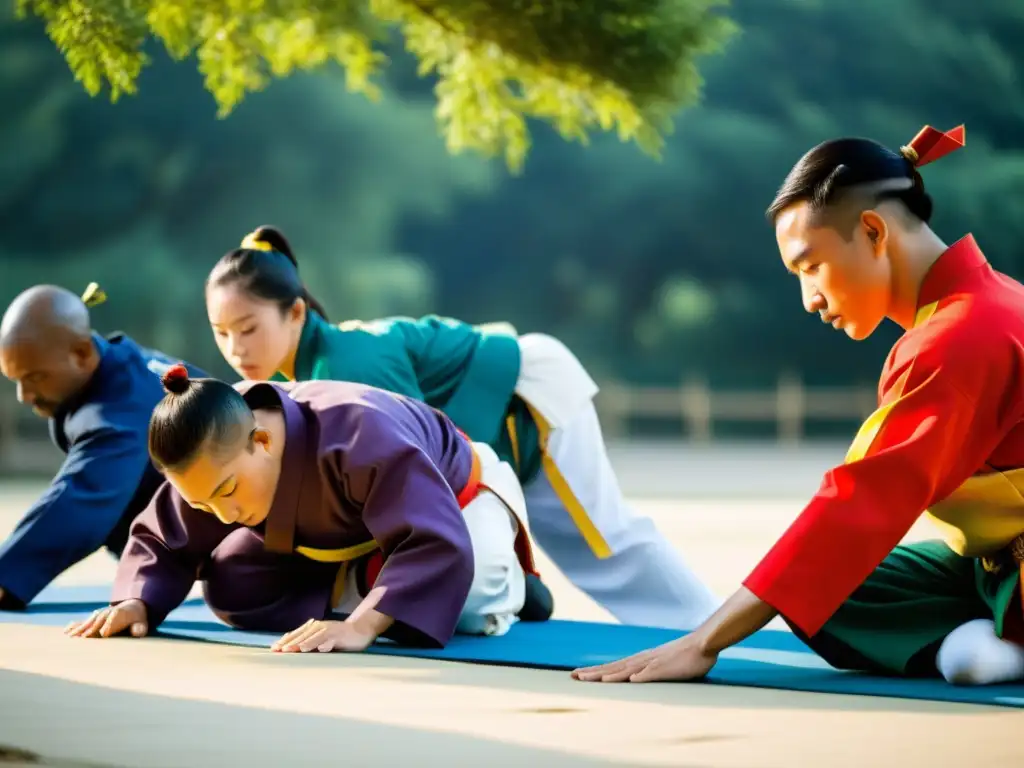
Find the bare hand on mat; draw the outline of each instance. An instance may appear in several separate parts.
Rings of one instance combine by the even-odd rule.
[[[711,654],[702,650],[700,640],[691,634],[654,648],[620,660],[601,665],[574,670],[571,675],[575,679],[588,682],[650,682],[700,679],[706,675],[717,662],[718,653]]]
[[[571,675],[574,679],[589,682],[643,682],[699,680],[707,675],[716,663],[721,652],[748,637],[768,623],[777,614],[773,608],[744,587],[740,587],[718,610],[693,632],[657,647],[614,662],[574,670]]]
[[[377,636],[359,630],[353,623],[339,621],[311,619],[303,625],[282,637],[271,646],[271,651],[282,652],[326,652],[335,651],[358,652],[363,651],[373,643]]]
[[[87,619],[69,624],[64,633],[73,637],[98,637],[105,638],[114,636],[130,628],[130,635],[134,637],[144,637],[148,631],[148,622],[146,606],[141,600],[132,599],[93,612]]]

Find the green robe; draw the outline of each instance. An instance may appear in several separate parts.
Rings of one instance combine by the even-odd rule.
[[[342,380],[366,384],[418,399],[446,413],[471,439],[491,445],[499,456],[514,466],[523,484],[537,475],[541,462],[538,429],[524,402],[514,392],[520,369],[520,350],[514,329],[507,325],[475,326],[456,320],[429,315],[419,319],[400,317],[387,318],[365,323],[356,321],[333,326],[314,312],[308,312],[295,360],[295,380]],[[286,378],[277,373],[275,381]]]

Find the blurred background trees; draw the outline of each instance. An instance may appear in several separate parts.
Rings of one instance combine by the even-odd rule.
[[[397,40],[383,44],[391,63],[380,72],[380,100],[347,92],[339,66],[290,76],[248,95],[223,120],[193,61],[175,63],[156,45],[138,80],[139,93],[116,102],[88,97],[37,20],[0,19],[0,94],[5,108],[0,137],[0,298],[4,303],[33,282],[56,282],[78,290],[97,279],[111,297],[94,315],[101,331],[118,329],[225,375],[206,323],[201,284],[212,263],[258,224],[275,223],[291,236],[306,279],[336,319],[437,312],[475,321],[509,320],[522,331],[544,330],[568,342],[598,377],[642,384],[673,383],[696,374],[721,387],[772,385],[781,371],[795,371],[811,384],[873,383],[896,332],[892,327],[857,345],[802,312],[797,285],[780,264],[764,209],[790,165],[816,142],[842,134],[866,135],[897,147],[926,123],[945,129],[966,122],[968,148],[923,171],[936,202],[935,227],[949,242],[972,230],[996,267],[1024,279],[1024,48],[1024,4],[995,0],[965,4],[948,0],[762,0],[726,9],[742,30],[721,52],[697,61],[706,83],[699,105],[673,114],[675,124],[658,161],[612,133],[594,132],[588,146],[564,139],[548,119],[529,120],[531,145],[522,174],[512,174],[502,153],[449,152],[435,116],[437,76],[416,77],[417,60]]]

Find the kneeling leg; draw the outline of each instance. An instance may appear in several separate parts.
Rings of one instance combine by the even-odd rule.
[[[251,530],[244,528],[232,532],[214,551],[200,573],[206,602],[217,617],[231,626],[241,630],[282,632],[294,629],[310,619],[322,619],[328,611],[331,591],[338,565],[319,563],[297,555],[284,555],[267,552],[262,539]]]
[[[517,615],[524,605],[526,591],[525,574],[515,549],[518,526],[505,504],[496,494],[484,489],[476,499],[464,508],[463,513],[472,542],[474,558],[474,575],[469,594],[456,631],[465,634],[503,635],[517,620]]]

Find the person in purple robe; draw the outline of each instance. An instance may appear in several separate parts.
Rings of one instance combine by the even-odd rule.
[[[163,378],[166,394],[153,413],[149,428],[149,454],[168,480],[134,523],[117,572],[110,606],[66,628],[67,635],[105,638],[127,631],[137,638],[155,630],[200,579],[208,606],[227,624],[244,630],[287,632],[271,646],[276,652],[362,651],[381,636],[403,644],[443,648],[455,633],[502,635],[528,610],[525,573],[535,573],[526,529],[523,494],[513,469],[485,445],[471,442],[443,413],[414,399],[359,384],[333,381],[294,383],[244,382],[233,386],[213,378],[190,379],[183,366],[175,366]]]

